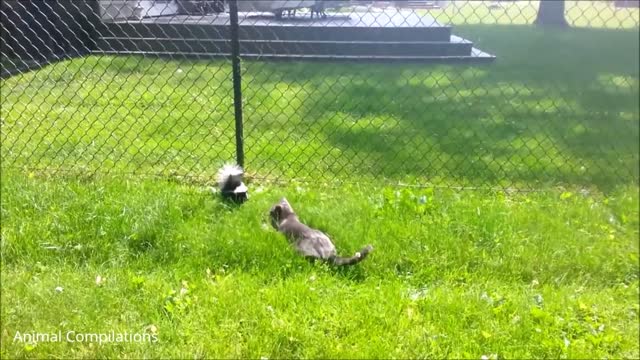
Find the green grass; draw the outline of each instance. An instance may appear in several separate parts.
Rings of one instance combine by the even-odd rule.
[[[638,31],[575,29],[562,32],[512,26],[457,26],[455,33],[475,41],[477,46],[498,56],[497,63],[484,66],[453,66],[277,63],[245,62],[243,71],[246,163],[249,171],[260,178],[292,178],[331,181],[356,175],[360,181],[395,180],[455,186],[515,186],[519,188],[539,188],[547,185],[596,186],[608,190],[638,179],[639,95],[638,72]],[[229,63],[222,61],[171,61],[130,57],[91,57],[63,62],[32,73],[2,81],[3,157],[5,164],[18,167],[145,174],[172,174],[209,177],[221,162],[234,158],[235,144],[232,94]]]
[[[574,29],[558,33],[524,26],[456,26],[455,33],[473,40],[480,48],[498,55],[497,63],[487,66],[243,63],[247,167],[253,177],[250,202],[232,209],[212,197],[206,187],[220,162],[234,158],[233,110],[229,64],[222,61],[173,61],[123,57],[90,57],[68,61],[0,82],[2,130],[1,357],[110,358],[118,357],[279,358],[306,357],[339,358],[481,358],[638,358],[639,317],[638,80],[638,32]],[[300,260],[267,224],[268,207],[285,194],[305,221],[330,233],[341,253],[350,254],[369,242],[377,250],[357,268],[338,270]],[[158,335],[158,343],[14,343],[15,332],[142,333]],[[542,191],[530,193],[443,190],[439,185],[535,188]],[[391,179],[418,182],[428,187],[397,189],[385,186]],[[263,179],[299,179],[282,188]],[[323,184],[337,179],[347,183],[336,187]]]
[[[252,200],[239,208],[227,208],[204,188],[172,182],[101,177],[88,181],[4,173],[2,180],[2,357],[158,357],[259,358],[324,357],[476,358],[493,354],[503,358],[604,358],[638,358],[638,191],[633,187],[609,195],[548,192],[508,195],[498,192],[457,192],[429,189],[395,189],[357,185],[325,190],[294,183],[287,188],[252,185]],[[359,266],[342,271],[308,263],[288,249],[285,239],[267,226],[266,210],[285,194],[304,220],[332,234],[341,253],[349,254],[368,242],[375,246],[375,252]],[[149,333],[152,325],[159,339],[158,343],[40,343],[36,345],[12,342],[16,332]],[[98,275],[104,279],[99,287],[94,280]]]

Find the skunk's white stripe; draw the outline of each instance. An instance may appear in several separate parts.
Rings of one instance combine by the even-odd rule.
[[[218,185],[221,190],[230,177],[235,176],[239,176],[243,175],[243,170],[240,166],[233,164],[225,164],[218,172]]]

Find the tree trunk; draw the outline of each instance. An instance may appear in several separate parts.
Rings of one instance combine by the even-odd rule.
[[[541,26],[566,27],[568,26],[564,13],[565,9],[565,0],[541,0],[540,3],[538,13],[535,24]]]

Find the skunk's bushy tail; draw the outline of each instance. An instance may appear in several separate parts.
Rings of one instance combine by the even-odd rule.
[[[242,184],[242,179],[244,172],[240,166],[232,164],[225,164],[218,172],[218,178],[217,176],[219,190],[222,192],[227,192],[232,191]]]

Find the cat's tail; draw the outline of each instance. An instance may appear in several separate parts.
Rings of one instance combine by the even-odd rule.
[[[371,245],[367,245],[353,256],[351,257],[342,257],[336,256],[329,258],[329,262],[335,265],[343,266],[346,265],[352,265],[356,264],[365,259],[370,252],[373,251],[373,247]]]

